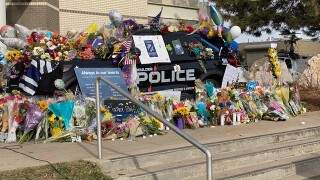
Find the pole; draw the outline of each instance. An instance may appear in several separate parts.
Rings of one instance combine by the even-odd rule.
[[[5,25],[6,25],[6,0],[0,0],[0,28]]]
[[[97,137],[98,153],[98,158],[101,159],[102,159],[102,142],[101,137],[102,139],[101,134],[102,134],[101,131],[101,124],[100,107],[100,88],[99,86],[100,82],[100,78],[98,77],[95,83],[96,93],[96,113],[97,129]]]

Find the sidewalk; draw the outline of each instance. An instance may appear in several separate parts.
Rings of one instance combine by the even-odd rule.
[[[26,143],[21,145],[17,144],[10,144],[0,143],[0,171],[9,170],[33,166],[38,166],[47,164],[49,162],[54,163],[81,160],[90,160],[97,161],[97,145],[96,141],[92,142],[83,141],[82,143],[54,143],[42,144]],[[190,129],[182,130],[202,143],[209,143],[235,139],[246,137],[262,135],[312,127],[320,126],[320,112],[310,112],[305,115],[301,115],[297,117],[291,118],[285,122],[281,121],[277,122],[269,121],[263,121],[256,123],[251,123],[246,125],[234,126],[220,126],[212,128],[204,128],[193,130]],[[130,156],[164,150],[188,146],[192,145],[172,131],[169,131],[166,135],[143,138],[139,137],[134,141],[120,140],[118,139],[114,141],[103,141],[102,146],[102,153],[103,159],[110,159],[119,157]],[[14,150],[3,149],[4,147],[9,148]],[[32,159],[34,158],[39,160]]]

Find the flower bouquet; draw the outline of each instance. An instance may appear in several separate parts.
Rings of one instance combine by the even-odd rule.
[[[217,113],[220,109],[220,107],[215,105],[214,103],[209,103],[211,104],[207,104],[206,109],[209,115],[211,125],[214,126],[218,125],[217,124]]]
[[[178,128],[181,130],[184,128],[184,118],[187,119],[185,118],[191,114],[189,114],[190,112],[190,108],[186,106],[182,103],[179,103],[174,105],[174,116],[176,119],[177,123],[176,123]],[[185,122],[191,125],[192,121],[187,121]]]
[[[142,126],[144,131],[144,135],[163,134],[164,133],[163,130],[159,129],[161,128],[161,121],[160,121],[157,119],[153,117],[149,118],[147,115],[145,116],[144,117],[140,119],[140,122]]]
[[[24,125],[24,129],[23,134],[19,141],[19,143],[30,141],[33,136],[34,135],[36,126],[44,119],[44,113],[42,109],[40,109],[38,105],[34,104],[32,104],[27,111],[27,113]]]
[[[6,143],[11,143],[16,142],[16,137],[17,139],[16,132],[18,128],[20,123],[25,120],[26,116],[27,116],[27,112],[30,105],[28,101],[23,101],[25,102],[14,102],[12,112],[12,124],[9,130],[8,134],[8,138],[6,139]]]

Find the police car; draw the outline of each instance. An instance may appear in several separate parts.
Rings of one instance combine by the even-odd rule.
[[[200,79],[205,82],[213,82],[217,88],[221,85],[224,73],[226,63],[230,62],[236,64],[237,61],[233,55],[227,51],[229,49],[224,47],[224,42],[221,38],[217,36],[211,39],[205,39],[207,38],[199,34],[195,34],[189,35],[185,32],[170,32],[167,34],[162,36],[165,44],[172,44],[173,41],[178,39],[181,42],[184,54],[171,53],[169,52],[171,63],[145,64],[137,63],[138,83],[141,92],[167,90],[182,91],[182,98],[191,98],[194,93],[194,82],[196,79]],[[63,79],[66,85],[66,89],[70,89],[74,90],[78,83],[74,71],[74,67],[89,68],[99,68],[118,67],[118,64],[114,64],[111,60],[102,61],[98,60],[88,61],[75,61],[64,62],[64,70]],[[182,44],[197,43],[201,42],[201,39],[204,39],[211,44],[220,48],[220,51],[216,53],[214,58],[205,60],[197,59],[195,55],[190,52],[189,48]],[[161,35],[161,32],[148,29],[143,29],[136,32],[135,35]],[[180,69],[174,69],[178,67]]]

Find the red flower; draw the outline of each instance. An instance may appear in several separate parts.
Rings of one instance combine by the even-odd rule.
[[[168,33],[168,26],[164,26],[162,29],[162,34],[165,35]]]
[[[188,33],[190,33],[194,31],[194,28],[192,26],[188,26],[185,28]]]

